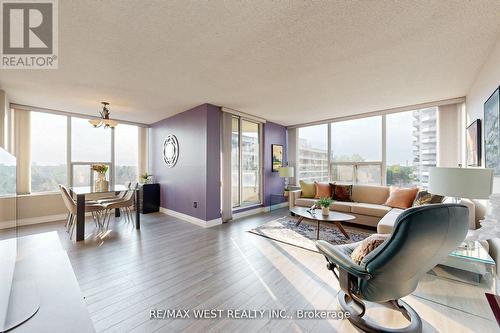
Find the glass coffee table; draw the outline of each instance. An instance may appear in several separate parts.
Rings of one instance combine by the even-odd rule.
[[[319,241],[320,225],[321,222],[329,222],[334,224],[341,232],[347,239],[351,239],[343,227],[341,223],[344,222],[350,221],[355,219],[355,216],[338,212],[332,211],[329,212],[329,215],[322,215],[321,210],[296,206],[289,210],[291,212],[299,217],[296,227],[305,219],[313,220],[317,222],[317,238]]]
[[[465,242],[447,257],[444,261],[439,264],[445,272],[445,277],[472,284],[479,285],[483,278],[491,279],[495,271],[495,262],[491,257],[483,246],[477,241],[473,241],[469,242]]]
[[[422,277],[417,288],[411,295],[421,298],[456,309],[479,316],[494,320],[486,298],[485,293],[495,293],[496,287],[496,267],[494,261],[483,246],[478,242],[470,242],[466,248],[463,244],[453,252],[449,254],[447,258]]]

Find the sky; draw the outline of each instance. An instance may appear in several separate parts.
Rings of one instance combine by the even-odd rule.
[[[33,163],[40,165],[53,165],[66,164],[66,136],[67,118],[65,116],[33,112],[31,114],[31,139],[32,149],[31,154]],[[76,162],[109,162],[111,158],[111,130],[102,128],[94,128],[89,124],[87,119],[72,117],[72,160]],[[120,124],[115,129],[115,136],[116,146],[115,157],[117,165],[137,165],[138,155],[138,133],[137,127],[129,125]]]
[[[356,153],[362,156],[368,161],[381,161],[381,116],[365,118],[335,123],[331,125],[332,135],[332,147],[334,155],[350,155]],[[412,111],[387,115],[387,164],[391,165],[395,164],[406,165],[407,162],[411,165],[413,157],[412,154]],[[327,124],[299,128],[299,138],[306,138],[313,147],[327,150]]]

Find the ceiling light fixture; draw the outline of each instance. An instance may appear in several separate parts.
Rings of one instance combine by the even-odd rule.
[[[110,114],[110,112],[108,108],[109,103],[107,102],[101,102],[102,106],[102,110],[100,111],[99,111],[101,118],[90,119],[89,122],[94,128],[98,128],[99,127],[104,126],[104,128],[115,128],[118,124],[118,122],[109,118]]]

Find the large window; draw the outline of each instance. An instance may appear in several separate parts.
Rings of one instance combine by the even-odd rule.
[[[115,184],[122,184],[129,182],[137,181],[138,177],[138,128],[135,126],[121,124],[115,128]]]
[[[300,180],[311,181],[329,181],[328,160],[328,149],[327,128],[327,124],[298,128],[298,177]]]
[[[437,107],[418,110],[387,115],[387,184],[401,186],[410,186],[417,185],[423,187],[428,187],[429,168],[436,165],[436,143],[437,131],[436,127]]]
[[[138,180],[139,154],[139,131],[137,126],[120,124],[114,129],[94,128],[89,124],[88,119],[40,112],[30,112],[31,122],[31,192],[37,192],[58,191],[58,184],[78,186],[88,186],[92,184],[94,175],[90,166],[95,163],[104,163],[110,168],[105,177],[112,183],[121,184]],[[68,166],[67,145],[69,141],[70,164]],[[114,156],[111,155],[114,147]]]
[[[72,147],[71,154],[72,162],[111,162],[111,129],[95,128],[89,124],[87,119],[72,117],[71,120],[71,133],[72,131],[71,139]]]
[[[362,184],[382,184],[382,116],[372,117],[332,123],[330,127],[331,133],[331,179],[335,181]]]
[[[428,187],[429,167],[436,166],[436,143],[437,131],[436,127],[437,107],[357,119],[299,128],[298,133],[298,177],[303,180],[310,181],[335,181],[348,183],[376,185],[385,184],[405,187],[414,186]],[[385,148],[383,137],[385,127]]]
[[[58,184],[67,184],[67,164],[66,155],[67,149],[66,145],[67,141],[67,117],[65,116],[35,112],[31,112],[31,193],[53,191],[58,190]]]
[[[72,186],[90,186],[93,182],[93,178],[94,174],[91,170],[91,165],[95,163],[104,163],[109,165],[109,171],[106,175],[106,179],[110,182],[113,178],[113,169],[111,153],[111,145],[112,129],[94,128],[89,124],[87,119],[71,117],[71,143],[72,147],[71,152]]]
[[[260,124],[237,117],[233,117],[232,128],[232,199],[233,207],[242,207],[261,203],[261,197],[260,150]]]

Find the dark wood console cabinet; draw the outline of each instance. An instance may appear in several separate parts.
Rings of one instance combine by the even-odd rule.
[[[140,211],[142,214],[146,214],[155,212],[159,212],[160,204],[160,184],[140,184]]]

